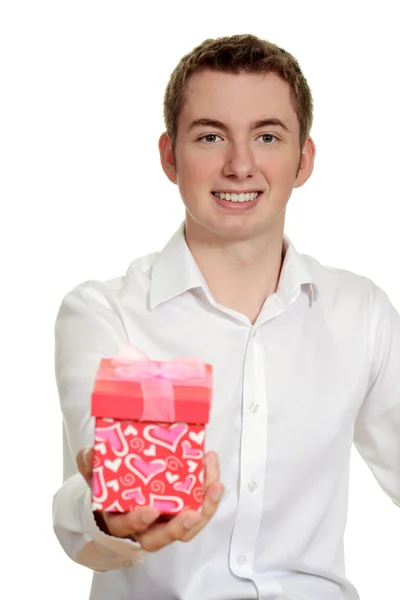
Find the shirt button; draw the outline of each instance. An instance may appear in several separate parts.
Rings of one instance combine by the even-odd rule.
[[[256,490],[257,486],[256,480],[255,482],[254,480],[249,482],[248,487],[249,491],[252,492]]]
[[[250,410],[252,413],[256,413],[258,410],[259,406],[258,404],[253,402],[250,406]]]
[[[247,562],[247,558],[244,554],[240,555],[237,559],[237,561],[239,565],[243,565]]]

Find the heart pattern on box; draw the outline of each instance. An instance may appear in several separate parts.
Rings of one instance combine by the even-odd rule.
[[[122,498],[123,500],[134,501],[138,504],[140,505],[144,505],[146,500],[142,492],[141,487],[125,490],[122,493]]]
[[[95,439],[97,443],[99,441],[107,444],[111,449],[116,456],[125,456],[127,452],[128,448],[128,443],[121,429],[121,422],[116,422],[111,425],[106,425],[100,428],[99,430],[96,426],[95,435]]]
[[[143,458],[135,454],[131,454],[125,457],[125,464],[128,468],[131,471],[141,479],[145,484],[149,483],[154,477],[162,472],[166,469],[166,461],[162,459],[156,459],[148,461]]]
[[[122,462],[122,460],[121,458],[117,458],[113,460],[105,459],[104,463],[105,467],[106,467],[116,473],[118,470]]]
[[[114,479],[115,480],[108,481],[106,484],[107,487],[112,489],[116,492],[120,491],[119,490],[119,484],[118,480]]]
[[[190,494],[196,482],[196,477],[193,475],[188,475],[185,480],[184,482],[179,481],[175,483],[174,484],[173,486],[175,490],[181,491],[187,494]]]
[[[200,431],[196,433],[197,432],[190,431],[188,435],[191,440],[200,445],[203,444],[205,436],[205,432],[204,429]]]
[[[177,474],[173,474],[170,472],[166,472],[166,478],[168,482],[172,484],[173,483],[179,480],[179,475]]]
[[[188,425],[181,423],[175,423],[167,426],[153,425],[146,426],[143,433],[145,439],[158,445],[163,446],[174,452],[175,451],[180,440],[188,430]]]
[[[130,435],[137,436],[138,432],[136,428],[132,425],[130,424],[125,428],[124,432],[123,432],[125,436]]]
[[[93,510],[105,510],[119,512],[131,511],[137,506],[153,506],[164,514],[176,514],[188,507],[197,510],[201,508],[204,473],[203,463],[205,434],[203,426],[180,423],[146,423],[96,418],[94,454],[95,458],[93,473],[92,500]],[[119,481],[130,482],[120,488]]]
[[[198,462],[194,461],[190,459],[188,459],[187,462],[189,473],[194,473],[192,472],[196,471],[196,470],[198,466]]]
[[[106,445],[104,442],[100,442],[100,443],[95,444],[94,449],[102,455],[105,455],[107,452]]]
[[[182,442],[183,452],[183,458],[198,459],[202,458],[203,456],[203,451],[199,449],[195,448],[193,448],[191,443],[187,440],[186,440]]]
[[[148,448],[143,450],[143,454],[147,456],[155,456],[156,454],[156,448],[155,444],[150,444],[152,445]]]

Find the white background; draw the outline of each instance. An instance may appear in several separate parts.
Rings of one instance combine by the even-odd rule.
[[[286,232],[300,251],[315,256],[321,263],[349,269],[372,279],[386,291],[396,307],[400,310],[399,184],[400,96],[398,82],[400,46],[395,15],[397,2],[280,2],[256,1],[146,2],[33,1],[3,0],[0,10],[1,277],[2,426],[0,439],[1,491],[2,504],[0,597],[14,599],[30,597],[87,600],[91,573],[66,558],[51,529],[51,498],[62,482],[61,419],[53,371],[53,325],[62,297],[73,287],[86,279],[107,279],[124,273],[132,258],[162,248],[184,216],[177,188],[168,182],[159,165],[157,142],[162,129],[162,95],[169,76],[181,56],[208,37],[251,32],[283,46],[299,59],[315,98],[315,123],[312,134],[318,148],[314,175],[304,187],[294,192],[288,207]],[[352,462],[349,517],[345,540],[348,575],[359,590],[362,600],[394,600],[400,598],[400,512],[384,494],[355,450]]]

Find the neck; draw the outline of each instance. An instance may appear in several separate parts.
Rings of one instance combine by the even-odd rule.
[[[254,323],[267,297],[277,290],[283,259],[283,230],[271,236],[266,235],[250,240],[230,240],[216,236],[202,235],[196,235],[192,228],[186,224],[185,231],[186,241],[205,279],[213,297],[218,303],[246,315]]]

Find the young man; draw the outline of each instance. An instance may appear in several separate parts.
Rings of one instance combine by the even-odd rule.
[[[312,173],[316,148],[310,137],[312,118],[312,95],[296,60],[283,50],[250,34],[206,41],[181,60],[167,86],[164,104],[166,127],[159,144],[162,167],[169,179],[178,186],[186,211],[185,222],[161,252],[133,260],[125,276],[106,282],[84,282],[64,298],[56,323],[56,374],[68,441],[65,483],[54,498],[54,527],[61,544],[72,559],[94,570],[91,600],[174,600],[247,600],[357,600],[359,596],[344,574],[343,541],[347,510],[350,455],[353,441],[386,494],[400,506],[400,317],[383,291],[370,280],[347,271],[325,267],[310,256],[299,254],[284,233],[286,207],[293,189],[304,184]],[[146,506],[125,515],[104,514],[95,521],[90,504],[91,449],[82,450],[94,441],[89,398],[100,358],[115,355],[126,340],[157,360],[195,354],[214,366],[214,391],[210,425],[207,429],[206,493],[202,514],[188,512],[162,523],[156,510]],[[77,455],[79,474],[71,460]]]

